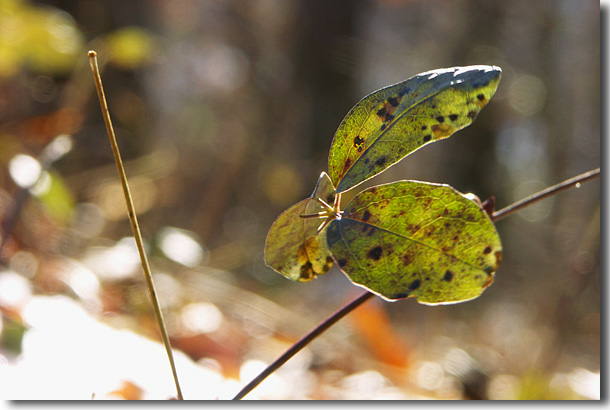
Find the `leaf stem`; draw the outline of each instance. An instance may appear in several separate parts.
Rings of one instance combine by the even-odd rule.
[[[169,337],[165,325],[162,312],[155,288],[153,278],[145,251],[135,209],[128,184],[126,174],[122,162],[114,130],[112,124],[105,96],[97,62],[97,53],[89,50],[88,54],[92,71],[94,76],[98,96],[104,120],[120,178],[128,210],[128,214],[139,254],[144,274],[163,341],[170,365],[177,392],[177,399],[183,400],[182,394],[175,365]]]
[[[365,291],[353,300],[336,311],[313,329],[287,350],[256,377],[245,386],[241,390],[232,400],[240,400],[250,392],[266,378],[285,363],[314,339],[333,325],[349,313],[375,295],[371,292]]]
[[[506,207],[493,213],[492,218],[493,221],[497,221],[541,200],[545,198],[583,183],[600,176],[600,167],[584,173],[538,192]]]

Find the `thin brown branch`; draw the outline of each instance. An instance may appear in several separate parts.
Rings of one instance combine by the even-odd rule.
[[[567,189],[579,186],[580,184],[599,177],[600,175],[600,168],[598,168],[584,173],[555,185],[547,188],[537,193],[527,197],[500,210],[493,213],[492,218],[495,222],[539,201]]]
[[[352,311],[369,299],[375,295],[366,291],[335,312],[318,325],[298,341],[266,368],[256,377],[245,386],[242,389],[232,400],[239,400],[243,398],[257,386],[266,378],[285,363],[314,339]]]

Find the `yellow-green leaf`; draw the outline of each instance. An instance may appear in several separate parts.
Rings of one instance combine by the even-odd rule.
[[[461,302],[478,297],[484,289],[492,283],[502,255],[502,246],[494,225],[484,210],[476,203],[455,190],[451,186],[413,181],[400,181],[394,183],[372,187],[357,195],[348,205],[342,217],[331,222],[327,230],[327,243],[335,261],[351,281],[389,300],[400,299],[411,296],[425,304],[444,304]]]
[[[268,233],[265,248],[265,260],[267,265],[291,280],[306,282],[328,271],[333,263],[326,241],[326,229],[317,232],[324,219],[316,218],[302,218],[301,215],[317,214],[326,210],[315,198],[319,198],[332,206],[335,200],[334,187],[327,174],[323,172],[320,177],[314,191],[310,197],[301,201],[284,211],[273,223]]]
[[[332,142],[328,161],[330,177],[338,193],[345,192],[381,172],[424,145],[447,137],[472,123],[480,111],[495,93],[501,76],[501,68],[494,66],[468,66],[434,70],[417,75],[403,82],[379,90],[363,98],[347,115],[339,127]]]

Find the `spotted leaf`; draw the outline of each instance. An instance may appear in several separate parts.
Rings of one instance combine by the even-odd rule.
[[[401,181],[373,187],[358,194],[347,206],[342,217],[331,222],[327,231],[327,243],[335,261],[352,282],[390,300],[414,297],[422,304],[445,304],[461,302],[478,297],[484,289],[492,283],[502,255],[501,242],[493,224],[484,210],[476,203],[447,185],[408,181]]]
[[[317,218],[307,219],[300,216],[306,214],[315,214],[324,210],[323,206],[314,198],[318,197],[332,206],[335,200],[334,187],[327,174],[323,172],[320,177],[314,191],[310,197],[301,201],[284,211],[273,223],[268,233],[265,248],[265,260],[267,265],[291,280],[306,282],[328,271],[333,263],[326,241],[326,228],[318,233],[318,228],[324,220]]]
[[[489,101],[496,91],[501,75],[501,68],[494,66],[467,66],[429,71],[415,76],[405,81],[379,90],[365,97],[349,112],[340,125],[334,137],[329,154],[329,175],[338,193],[346,191],[381,172],[424,145],[447,137],[472,123],[480,111]]]

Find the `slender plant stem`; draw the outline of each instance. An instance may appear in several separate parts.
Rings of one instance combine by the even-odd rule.
[[[145,251],[135,209],[129,188],[126,174],[124,169],[105,97],[100,74],[97,62],[97,53],[89,50],[88,54],[96,85],[97,92],[111,146],[122,185],[123,191],[127,206],[129,218],[139,254],[144,274],[163,341],[170,364],[177,392],[177,399],[183,400],[182,394],[175,365],[169,337],[165,325],[162,312],[155,288],[153,278]]]
[[[232,400],[240,400],[250,392],[266,378],[285,363],[314,339],[333,325],[349,313],[375,295],[370,292],[366,291],[336,311],[299,340],[265,369],[255,378],[246,385],[242,389]]]
[[[555,185],[547,188],[537,193],[527,197],[500,210],[493,213],[492,220],[497,221],[541,200],[547,197],[558,193],[564,190],[577,186],[582,183],[598,177],[600,176],[600,168],[598,168],[584,173]]]
[[[242,389],[232,400],[239,400],[243,398],[263,381],[267,377],[280,367],[318,336],[360,305],[375,295],[371,292],[365,291],[359,296],[335,312],[318,325],[292,346],[245,386]],[[582,174],[546,189],[528,197],[492,214],[491,218],[494,222],[549,196],[578,185],[579,184],[590,180],[599,177],[600,173],[600,168],[598,168]]]

